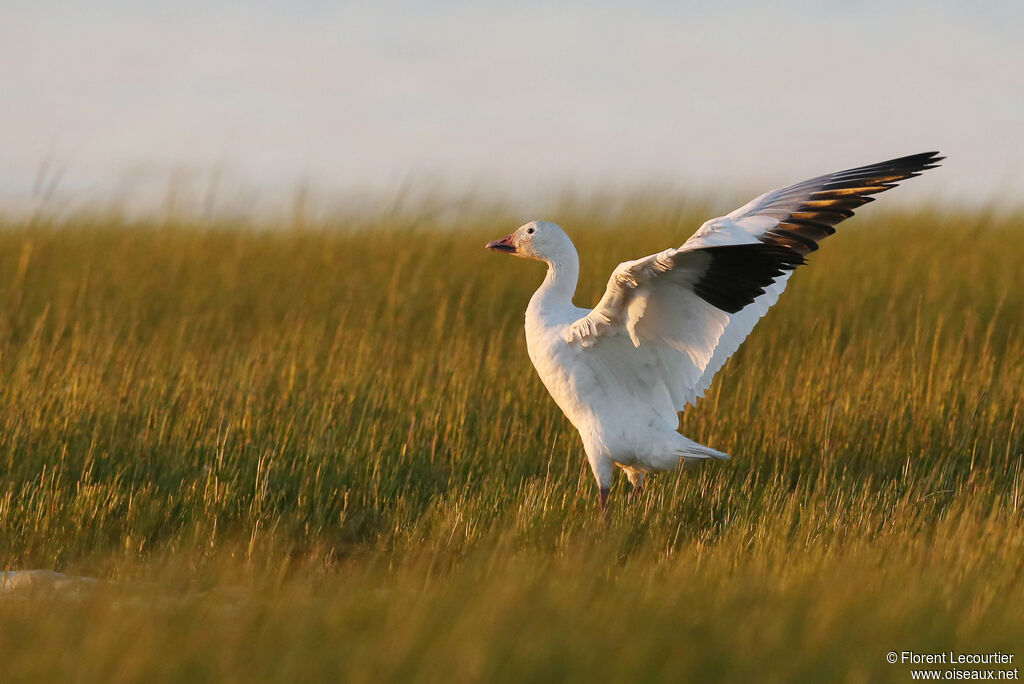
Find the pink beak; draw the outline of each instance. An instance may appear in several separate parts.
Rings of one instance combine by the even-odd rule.
[[[516,233],[513,233],[499,240],[493,241],[487,244],[485,248],[493,250],[512,254],[516,254],[517,250],[514,244],[513,239]]]

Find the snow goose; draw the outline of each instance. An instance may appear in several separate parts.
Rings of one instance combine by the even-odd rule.
[[[778,299],[794,269],[859,206],[873,200],[872,196],[935,166],[943,158],[930,151],[822,176],[766,193],[728,215],[708,220],[681,246],[619,265],[612,273],[603,296],[593,310],[577,308],[572,301],[579,273],[578,253],[568,235],[555,223],[533,220],[486,248],[548,263],[547,275],[526,309],[525,324],[528,353],[545,387],[581,436],[586,455],[597,482],[601,509],[606,515],[614,465],[624,470],[636,494],[642,493],[645,473],[670,470],[691,459],[726,459],[729,455],[690,440],[678,432],[678,413],[704,395],[716,373],[750,333],[757,322]]]

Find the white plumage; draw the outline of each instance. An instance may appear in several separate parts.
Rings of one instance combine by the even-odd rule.
[[[579,272],[578,254],[569,236],[555,223],[534,221],[486,247],[548,263],[547,276],[528,304],[525,324],[528,353],[543,383],[581,436],[586,454],[599,486],[601,507],[605,509],[614,466],[621,467],[639,492],[645,473],[674,469],[687,459],[729,458],[727,454],[699,444],[678,433],[678,413],[704,395],[714,377],[784,290],[793,269],[842,221],[877,194],[936,165],[942,159],[934,151],[822,176],[766,193],[728,215],[707,221],[683,246],[619,265],[613,272],[602,299],[592,311],[572,305]]]

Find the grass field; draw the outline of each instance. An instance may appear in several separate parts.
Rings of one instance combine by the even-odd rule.
[[[87,216],[0,225],[0,568],[48,568],[107,581],[77,595],[0,596],[0,681],[150,682],[351,681],[910,681],[910,667],[884,661],[888,651],[1006,651],[1024,659],[1024,216],[901,211],[868,206],[829,239],[717,379],[707,399],[682,415],[683,433],[734,456],[732,461],[655,477],[641,502],[629,504],[617,479],[609,528],[597,516],[595,488],[575,432],[548,397],[528,362],[521,324],[528,298],[542,278],[542,266],[486,253],[481,246],[523,222],[499,210],[423,222],[397,216],[262,228],[167,219],[143,224]],[[594,304],[614,263],[680,243],[709,215],[704,206],[627,202],[615,211],[579,205],[552,213],[579,245],[584,269],[577,304]]]

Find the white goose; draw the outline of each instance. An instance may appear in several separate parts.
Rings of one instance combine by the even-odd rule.
[[[689,459],[727,459],[728,455],[693,441],[678,433],[678,413],[704,395],[715,375],[784,290],[793,269],[858,206],[873,200],[872,196],[937,165],[939,154],[931,151],[822,176],[766,193],[728,215],[707,221],[682,246],[619,265],[612,274],[603,297],[593,310],[577,308],[572,302],[580,269],[577,251],[567,234],[555,223],[534,221],[487,245],[489,249],[546,262],[549,270],[543,283],[530,300],[525,321],[528,352],[540,378],[562,411],[579,431],[587,458],[598,484],[601,509],[606,513],[614,465],[624,469],[636,495],[642,492],[645,474],[672,469]]]

